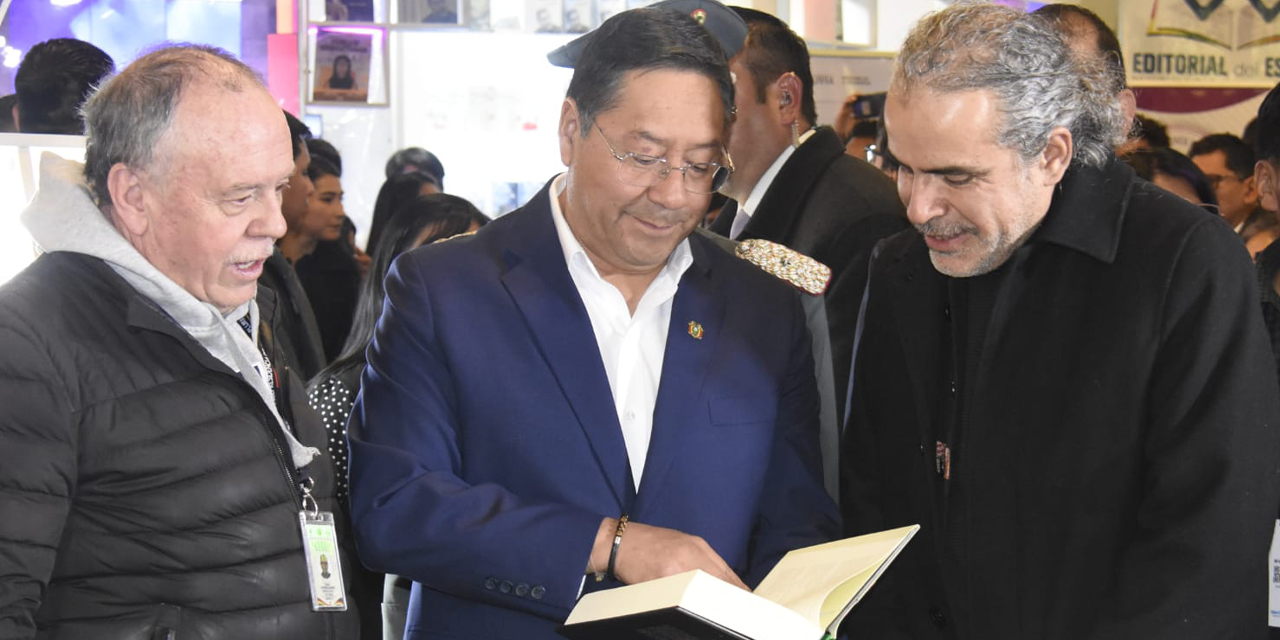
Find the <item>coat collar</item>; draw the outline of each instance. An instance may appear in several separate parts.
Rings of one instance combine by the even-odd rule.
[[[1114,262],[1119,247],[1121,232],[1135,175],[1130,166],[1112,156],[1102,168],[1073,165],[1058,185],[1049,209],[1041,226],[1032,238],[1031,242],[1047,242],[1073,249],[1106,263]]]
[[[794,150],[777,174],[761,201],[757,211],[751,211],[752,216],[743,231],[740,239],[758,238],[776,241],[790,237],[792,230],[799,219],[799,213],[804,204],[805,196],[824,173],[825,167],[844,153],[844,148],[833,129],[824,126],[816,129],[811,137]]]

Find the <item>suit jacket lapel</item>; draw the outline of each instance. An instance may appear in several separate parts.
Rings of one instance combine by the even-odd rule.
[[[594,452],[602,472],[618,500],[619,513],[630,502],[634,493],[625,446],[607,378],[589,317],[569,274],[549,206],[549,184],[520,211],[508,215],[518,216],[507,235],[512,240],[504,250],[508,268],[501,280],[527,322],[532,339],[554,375]]]
[[[758,238],[789,245],[805,196],[821,176],[826,165],[843,153],[844,149],[834,131],[826,127],[817,129],[812,136],[795,150],[778,172],[761,201],[757,211],[752,211],[751,219],[743,230],[742,239]]]
[[[661,493],[664,478],[675,458],[685,454],[680,442],[688,424],[687,416],[696,411],[702,401],[704,381],[715,353],[724,322],[726,300],[721,288],[713,280],[710,253],[723,251],[694,234],[689,239],[694,262],[682,277],[673,304],[662,369],[661,380],[655,405],[652,433],[637,505],[637,511]],[[689,455],[703,455],[707,452],[694,452]]]

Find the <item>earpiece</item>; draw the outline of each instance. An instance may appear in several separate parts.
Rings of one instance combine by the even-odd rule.
[[[786,106],[791,104],[791,94],[788,92],[784,92],[781,97],[780,102],[781,105]]]

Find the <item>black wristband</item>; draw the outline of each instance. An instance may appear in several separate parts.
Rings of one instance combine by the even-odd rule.
[[[620,518],[616,529],[613,543],[610,554],[606,573],[610,579],[617,579],[615,571],[617,556],[621,541],[627,525],[629,518],[628,514],[623,514]]]

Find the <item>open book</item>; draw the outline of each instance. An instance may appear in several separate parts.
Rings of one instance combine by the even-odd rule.
[[[1197,2],[1193,0],[1154,0],[1148,30],[1147,35],[1172,36],[1209,44],[1227,50],[1240,50],[1280,41],[1280,34],[1272,24],[1280,10],[1280,5],[1269,6],[1257,0],[1251,0],[1239,7],[1225,6],[1223,2]]]
[[[630,640],[819,640],[836,635],[836,629],[918,530],[917,525],[842,540],[792,551],[783,557],[752,594],[697,570],[633,585],[588,594],[580,599],[559,632],[572,640]]]

